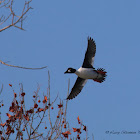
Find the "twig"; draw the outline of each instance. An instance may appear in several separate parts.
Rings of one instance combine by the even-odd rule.
[[[1,20],[0,23],[1,21],[0,25],[1,25],[9,19],[11,15],[11,14],[10,12],[9,16],[7,16],[6,20],[5,18],[2,14]],[[3,18],[5,19],[2,19]]]
[[[47,68],[47,66],[42,67],[38,68],[31,68],[18,66],[12,65],[5,63],[4,62],[0,60],[0,63],[3,64],[7,66],[19,68],[26,69],[36,70],[41,69]]]
[[[49,106],[50,104],[50,74],[48,70],[48,96]],[[52,124],[50,116],[50,106],[48,109],[48,116],[51,128],[52,131]]]
[[[44,118],[46,111],[44,111],[43,115],[40,121],[37,126],[33,131],[34,132],[30,133],[30,136],[34,134],[34,133],[39,127],[42,122],[42,121]]]
[[[66,121],[66,115],[67,111],[66,113],[67,109],[68,100],[66,100],[66,104],[64,116],[65,116],[65,123]],[[69,94],[70,81],[70,78],[68,81],[68,87],[67,98]]]
[[[0,95],[2,93],[3,89],[3,83],[0,91]]]
[[[2,4],[4,5],[0,6],[0,8],[7,6],[10,2],[10,0],[7,1],[9,2],[5,3],[4,2],[6,1],[4,0],[0,2],[0,4]],[[3,3],[4,3],[5,4],[3,4]]]
[[[34,139],[38,137],[44,136],[43,135],[43,133],[42,133],[37,136],[31,137],[30,139]],[[25,140],[29,140],[29,139],[25,139]]]
[[[0,33],[1,32],[13,26],[14,27],[18,28],[19,29],[24,30],[22,26],[23,26],[23,21],[24,17],[30,9],[31,9],[33,8],[28,5],[33,1],[31,0],[30,0],[26,2],[25,0],[24,6],[22,12],[23,13],[19,16],[17,16],[13,10],[13,4],[14,0],[10,0],[5,4],[0,7],[0,8],[4,7],[10,9],[10,13],[8,17],[5,19],[6,18],[3,15],[0,19],[1,24],[0,22],[1,25],[4,23],[11,17],[11,24],[8,24],[10,25],[3,27],[5,28],[0,29]],[[18,26],[15,24],[19,23],[20,21],[20,26]],[[19,19],[14,20],[15,18],[16,17]],[[4,19],[2,19],[3,17],[4,17],[5,18]],[[9,4],[10,2],[10,6]],[[3,2],[4,4],[4,1]]]

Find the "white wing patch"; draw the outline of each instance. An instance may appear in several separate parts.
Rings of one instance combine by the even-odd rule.
[[[88,38],[88,43],[87,52],[86,50],[84,61],[82,67],[85,68],[93,68],[93,64],[96,51],[96,45],[94,40],[90,38]]]

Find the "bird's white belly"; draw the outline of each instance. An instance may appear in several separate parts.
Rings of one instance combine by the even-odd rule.
[[[96,78],[98,74],[91,68],[84,68],[80,67],[75,73],[77,73],[75,74],[81,78],[86,79],[92,79]]]

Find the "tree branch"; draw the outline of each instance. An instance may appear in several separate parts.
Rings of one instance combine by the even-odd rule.
[[[2,86],[0,90],[0,95],[2,93],[3,89],[3,83]]]
[[[11,24],[10,24],[6,26],[1,29],[0,28],[0,32],[1,32],[13,26],[14,27],[18,28],[19,29],[24,30],[22,26],[23,26],[23,20],[26,18],[24,18],[27,13],[31,8],[32,10],[32,7],[30,7],[30,2],[31,4],[32,0],[27,1],[27,2],[25,1],[21,14],[21,15],[16,16],[18,15],[14,12],[13,7],[14,0],[10,0],[6,3],[5,4],[5,0],[1,1],[0,2],[0,6],[3,2],[3,4],[0,8],[4,8],[9,9],[10,14],[6,17],[3,15],[0,17],[0,25],[4,24],[5,23],[7,22],[5,21],[11,20]],[[16,25],[19,23],[20,23],[20,25]]]
[[[31,68],[18,66],[12,65],[10,65],[0,60],[0,63],[7,66],[19,68],[26,69],[36,70],[41,69],[47,68],[47,66],[45,66],[38,68]]]

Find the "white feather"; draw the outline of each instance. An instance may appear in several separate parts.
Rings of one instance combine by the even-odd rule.
[[[98,76],[97,72],[96,72],[91,68],[83,68],[81,67],[74,73],[81,78],[86,79],[93,79],[97,77]]]

